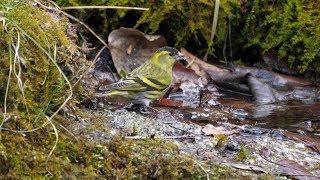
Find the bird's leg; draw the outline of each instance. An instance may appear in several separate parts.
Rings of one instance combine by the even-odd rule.
[[[128,111],[132,111],[139,112],[140,110],[140,105],[131,103],[127,104],[125,107],[124,105],[124,109],[126,109]]]
[[[141,107],[140,105],[140,113],[143,115],[147,115],[154,118],[159,114],[159,110],[156,109],[150,106],[146,106],[142,105]]]
[[[142,115],[145,115],[153,117],[153,116],[158,114],[159,111],[156,109],[152,107],[138,104],[137,104],[130,103],[123,108],[127,110],[128,111],[133,111]]]

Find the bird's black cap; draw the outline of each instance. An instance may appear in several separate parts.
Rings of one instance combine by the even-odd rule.
[[[166,46],[164,47],[163,47],[157,50],[157,52],[163,51],[167,51],[170,52],[170,56],[173,56],[176,60],[181,61],[179,60],[184,60],[187,58],[175,48],[167,46]]]
[[[157,50],[157,52],[164,51],[169,51],[170,53],[170,55],[175,55],[179,53],[179,51],[175,48],[167,46],[166,46],[164,47],[163,47]]]

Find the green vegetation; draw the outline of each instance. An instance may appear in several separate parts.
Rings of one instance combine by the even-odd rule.
[[[24,136],[7,132],[2,133],[2,139],[0,143],[0,177],[13,178],[19,177],[24,178],[49,178],[54,176],[56,178],[102,178],[113,179],[117,178],[124,179],[132,178],[139,179],[148,179],[152,178],[163,179],[191,178],[198,179],[204,179],[207,175],[200,167],[200,162],[196,163],[192,158],[184,154],[180,154],[177,146],[167,141],[157,140],[126,140],[119,137],[112,139],[110,142],[96,145],[80,141],[76,141],[71,137],[66,136],[60,131],[60,139],[56,149],[47,164],[44,163],[45,160],[54,140],[54,136],[48,136],[44,139],[42,134],[46,129],[39,131]],[[241,177],[240,172],[232,168],[216,165],[213,163],[208,163],[201,162],[202,166],[205,166],[211,178],[218,179],[224,179]]]
[[[249,1],[225,0],[227,1],[220,1],[220,6],[217,30],[216,35],[214,39],[213,48],[210,52],[210,57],[218,60],[223,59],[222,52],[226,35],[228,21],[230,18],[232,24],[231,29],[232,44],[235,60],[240,60],[245,63],[253,59],[257,60],[257,53],[250,55],[251,51],[258,52],[262,54],[271,51],[275,52],[278,56],[280,60],[287,62],[292,67],[298,68],[301,72],[314,77],[320,74],[320,65],[319,61],[320,55],[320,28],[318,25],[320,21],[320,4],[315,0],[291,0],[277,1],[271,0],[259,1],[260,0]],[[86,11],[72,10],[81,19],[88,19],[87,14],[93,14],[96,24],[92,24],[102,37],[106,37],[113,30],[122,26],[129,27],[134,27],[147,33],[154,33],[164,35],[171,45],[178,47],[185,47],[190,50],[191,49],[201,57],[204,55],[210,43],[211,28],[214,10],[214,1],[205,0],[197,1],[188,0],[186,1],[175,0],[169,1],[139,0],[134,1],[122,0],[78,0],[74,1],[56,0],[62,6],[96,5],[123,6],[140,7],[149,8],[149,11],[120,10],[84,10]],[[227,42],[227,51],[229,47]]]
[[[237,161],[241,161],[249,159],[252,157],[247,149],[244,145],[240,145],[240,148],[237,155],[236,160]]]
[[[214,1],[210,0],[204,0],[198,1],[188,0],[184,1],[176,0],[155,1],[151,0],[139,0],[135,1],[121,0],[106,0],[102,1],[96,0],[79,0],[75,1],[57,0],[57,3],[63,7],[68,6],[100,5],[117,6],[142,7],[150,9],[147,11],[119,10],[113,10],[109,9],[105,10],[101,9],[97,15],[101,24],[95,24],[97,31],[100,31],[102,36],[106,36],[113,30],[122,26],[127,26],[136,28],[149,34],[158,33],[164,35],[171,44],[177,47],[188,47],[188,42],[196,42],[199,46],[206,47],[210,43],[211,29],[214,10]],[[227,17],[233,15],[231,11],[238,6],[238,0],[226,0],[220,2],[219,21],[218,19],[217,31],[214,44],[221,47],[224,40],[224,35],[226,31]],[[85,19],[87,11],[78,15],[81,19]],[[206,51],[206,49],[202,49],[202,53]]]
[[[69,82],[61,70],[60,66],[68,66],[71,62],[71,52],[76,53],[75,46],[70,44],[69,40],[65,34],[67,19],[56,20],[43,10],[34,8],[24,1],[13,1],[8,0],[1,1],[0,8],[1,14],[0,35],[1,39],[0,44],[1,45],[0,52],[0,107],[5,110],[1,116],[1,125],[5,124],[7,129],[20,130],[30,130],[37,127],[47,121],[49,117],[53,115],[63,102],[70,97],[71,92]]]
[[[74,179],[78,178],[87,179],[103,178],[112,179],[120,178],[125,179],[131,178],[144,179],[172,179],[183,178],[204,179],[208,176],[220,178],[238,177],[238,171],[234,169],[217,165],[212,162],[197,162],[189,155],[181,154],[177,146],[168,141],[156,140],[128,140],[117,137],[99,144],[91,142],[78,134],[73,134],[63,127],[76,123],[76,119],[90,119],[92,123],[85,130],[90,132],[97,130],[104,132],[111,131],[100,124],[105,120],[105,116],[93,115],[84,112],[76,106],[78,96],[83,96],[80,83],[74,84],[79,81],[77,75],[83,73],[85,61],[81,59],[76,45],[71,43],[75,37],[67,32],[68,21],[57,13],[42,6],[34,6],[28,1],[17,1],[5,0],[0,2],[0,68],[0,106],[2,110],[0,114],[0,178],[9,179],[44,179],[55,178]],[[72,111],[77,117],[68,117],[58,113],[62,106],[65,112]],[[75,98],[70,99],[73,93],[77,93]]]
[[[283,60],[288,61],[291,66],[298,67],[301,72],[310,73],[312,74],[320,72],[320,35],[320,5],[318,1],[314,0],[293,0],[275,1],[271,0],[263,1],[256,0],[248,3],[248,10],[245,14],[245,26],[242,31],[245,38],[245,42],[247,47],[258,45],[264,53],[270,50],[275,50],[277,53],[279,58]]]
[[[226,140],[228,140],[228,137],[225,135],[217,135],[217,137],[216,137],[218,140],[217,145],[216,143],[215,148],[219,148],[222,147]]]

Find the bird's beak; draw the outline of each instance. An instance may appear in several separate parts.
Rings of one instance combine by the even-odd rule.
[[[178,54],[173,57],[178,61],[187,60],[187,59],[183,54],[179,52]]]

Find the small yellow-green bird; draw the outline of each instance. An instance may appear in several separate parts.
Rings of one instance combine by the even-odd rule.
[[[108,92],[104,96],[113,96],[118,95],[126,98],[135,104],[139,104],[149,106],[151,102],[155,100],[160,98],[166,91],[169,88],[172,81],[172,70],[173,66],[176,61],[185,60],[185,56],[176,49],[171,47],[162,47],[155,52],[151,58],[140,66],[135,69],[117,82],[113,83],[109,85],[100,87],[99,90],[103,90]]]

